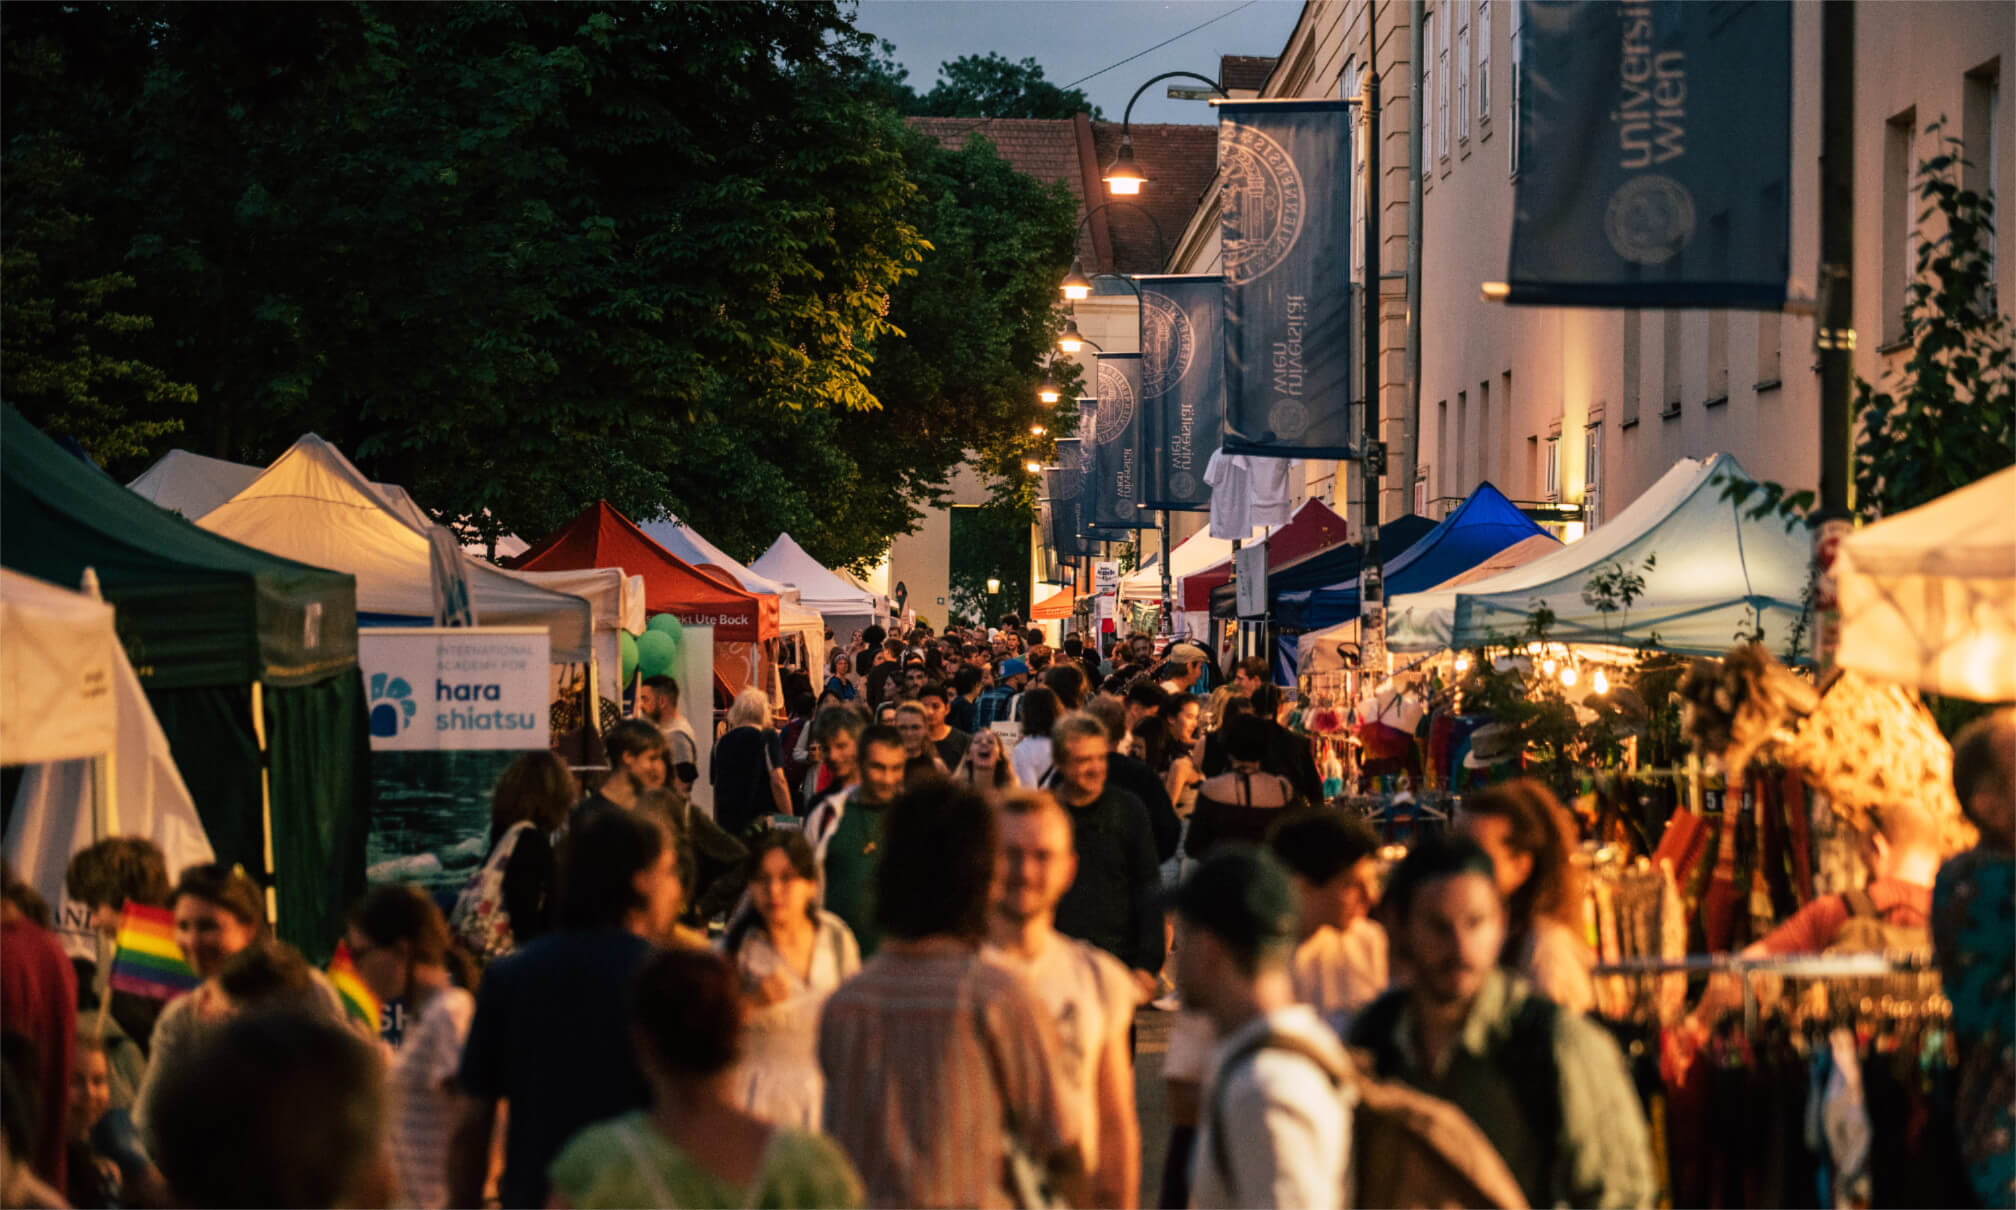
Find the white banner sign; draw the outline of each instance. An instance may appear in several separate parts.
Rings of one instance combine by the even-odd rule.
[[[1237,615],[1242,618],[1260,617],[1267,612],[1267,600],[1268,547],[1264,542],[1242,547],[1235,555],[1235,592]]]
[[[359,633],[359,661],[366,683],[373,751],[538,749],[549,746],[550,718],[549,667],[550,635],[544,627],[477,627],[473,628],[366,629]]]
[[[1112,595],[1117,593],[1120,579],[1120,564],[1115,561],[1100,561],[1094,563],[1094,590],[1099,595]]]

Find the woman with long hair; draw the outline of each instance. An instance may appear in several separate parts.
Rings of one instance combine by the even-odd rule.
[[[1583,878],[1573,859],[1574,843],[1569,813],[1545,786],[1531,779],[1515,779],[1465,796],[1456,819],[1457,828],[1477,841],[1492,858],[1499,890],[1507,902],[1507,930],[1499,964],[1526,977],[1545,995],[1572,1012],[1586,1012],[1593,1006],[1592,953],[1580,934]]]
[[[1215,777],[1225,772],[1230,766],[1226,745],[1226,737],[1235,719],[1253,714],[1251,698],[1229,693],[1222,701],[1215,704],[1216,727],[1204,737],[1200,769],[1205,777]]]
[[[967,751],[951,774],[953,780],[962,781],[974,788],[991,803],[997,803],[1002,793],[1020,788],[1019,777],[999,735],[990,729],[983,729],[972,737]]]
[[[819,862],[802,832],[775,830],[760,834],[752,843],[748,867],[748,905],[725,933],[720,947],[741,975],[743,997],[748,1009],[745,1048],[734,1086],[738,1106],[775,1125],[814,1131],[819,1127],[824,1086],[816,1053],[818,1018],[827,996],[861,966],[858,942],[842,919],[819,906]]]
[[[1034,790],[1040,788],[1055,765],[1050,735],[1058,720],[1065,712],[1055,692],[1044,685],[1026,690],[1021,697],[1021,724],[1024,732],[1009,756],[1016,775],[1022,787]]]
[[[1275,822],[1284,817],[1286,808],[1303,804],[1288,778],[1262,771],[1268,749],[1268,729],[1264,721],[1250,714],[1235,719],[1227,729],[1226,744],[1229,769],[1197,786],[1195,805],[1183,843],[1184,854],[1201,859],[1220,843],[1234,842],[1260,845]]]
[[[1134,751],[1164,782],[1164,788],[1179,817],[1188,817],[1194,808],[1198,786],[1205,779],[1198,772],[1192,759],[1202,707],[1198,699],[1186,694],[1170,694],[1165,696],[1155,713],[1138,723],[1134,731]]]
[[[456,935],[471,953],[484,960],[500,956],[538,937],[551,927],[556,905],[557,862],[551,837],[567,823],[569,810],[579,798],[578,787],[565,761],[551,750],[527,751],[506,768],[493,792],[489,851],[455,905],[452,924]]]
[[[448,1141],[463,1108],[454,1080],[476,1005],[469,984],[474,979],[474,964],[453,946],[447,923],[430,897],[416,886],[385,884],[373,888],[348,912],[346,942],[360,978],[382,1003],[403,1001],[406,1015],[402,1039],[390,1065],[390,1148],[405,1204],[434,1210],[448,1205]]]

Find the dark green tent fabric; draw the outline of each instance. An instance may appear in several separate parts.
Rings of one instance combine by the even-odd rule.
[[[252,688],[259,681],[265,701],[279,935],[320,961],[341,934],[341,913],[362,889],[370,803],[368,719],[357,662],[355,578],[281,558],[214,535],[144,499],[69,453],[8,407],[0,409],[0,564],[61,584],[77,585],[85,566],[94,569],[117,626],[218,857],[258,875],[266,869],[260,750],[253,723]]]
[[[145,689],[262,683],[271,686],[310,684],[356,664],[355,578],[283,559],[221,537],[149,502],[64,450],[9,407],[0,411],[0,564],[74,588],[86,566],[95,569],[104,598],[115,606],[118,631]]]
[[[272,799],[275,863],[280,870],[318,870],[318,878],[280,878],[277,883],[277,932],[322,966],[343,934],[345,910],[365,891],[365,852],[371,789],[368,718],[362,674],[355,669],[312,685],[267,690],[264,695]],[[331,735],[348,741],[330,744]]]

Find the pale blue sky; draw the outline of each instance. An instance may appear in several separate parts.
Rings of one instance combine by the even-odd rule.
[[[1120,121],[1129,96],[1147,80],[1163,71],[1186,70],[1214,77],[1220,54],[1278,56],[1302,9],[1301,0],[1257,0],[1242,9],[1245,0],[859,0],[856,26],[894,43],[896,60],[909,70],[909,83],[923,93],[935,83],[939,63],[964,55],[997,52],[1014,61],[1034,57],[1051,83],[1067,84],[1223,14],[1230,14],[1153,52],[1079,85],[1110,121]],[[1172,80],[1150,88],[1135,106],[1136,121],[1203,124],[1216,122],[1205,102],[1170,100],[1165,92]]]

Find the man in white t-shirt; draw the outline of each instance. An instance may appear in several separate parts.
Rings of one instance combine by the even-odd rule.
[[[697,741],[690,725],[680,711],[680,690],[677,682],[672,676],[660,674],[645,678],[638,692],[637,707],[640,715],[657,726],[665,734],[670,751],[668,767],[683,763],[697,764]]]
[[[1335,1014],[1354,1014],[1386,990],[1389,981],[1387,936],[1381,926],[1369,918],[1379,902],[1378,836],[1369,825],[1333,810],[1312,810],[1281,821],[1269,839],[1273,854],[1289,872],[1298,911],[1298,941],[1290,967],[1296,997],[1336,1023]]]
[[[1056,1022],[1064,1087],[1070,1104],[1084,1114],[1083,1142],[1093,1206],[1130,1208],[1138,1202],[1140,1181],[1139,1141],[1129,1033],[1137,1000],[1137,983],[1122,962],[1098,948],[1054,930],[1055,908],[1077,874],[1072,822],[1060,804],[1046,792],[1008,794],[1001,808],[997,883],[985,957],[1021,974]]]

